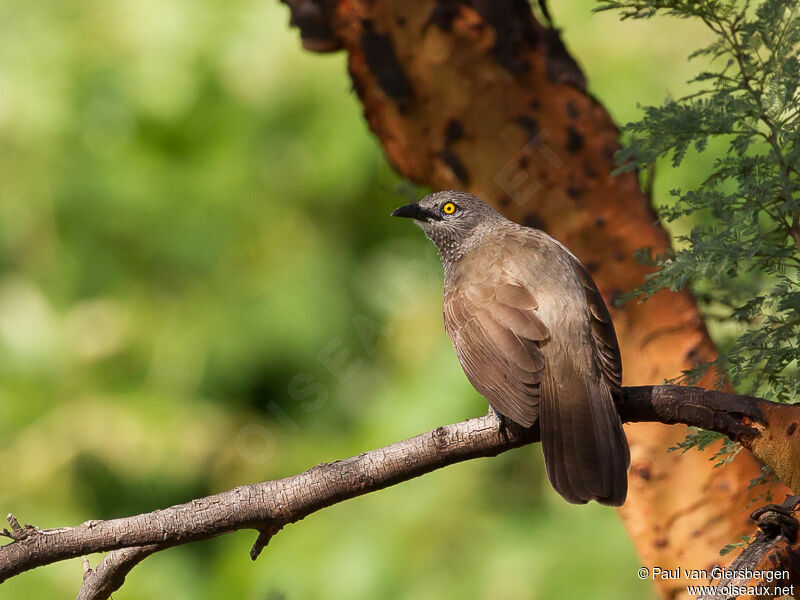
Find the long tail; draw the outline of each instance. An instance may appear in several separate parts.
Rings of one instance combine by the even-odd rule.
[[[540,421],[542,446],[548,477],[555,490],[571,503],[583,503],[594,500],[607,505],[618,506],[624,503],[627,492],[627,472],[630,462],[629,446],[613,401],[611,389],[602,381],[596,382],[573,376],[557,383],[546,374],[541,392]]]

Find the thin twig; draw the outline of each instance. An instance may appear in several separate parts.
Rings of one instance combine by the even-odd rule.
[[[110,598],[111,594],[120,588],[124,582],[127,575],[134,567],[150,555],[165,547],[155,544],[143,546],[138,546],[111,551],[93,570],[89,566],[88,557],[83,557],[84,572],[82,584],[76,600],[105,600]]]

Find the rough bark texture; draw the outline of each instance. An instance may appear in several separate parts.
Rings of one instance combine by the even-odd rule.
[[[610,176],[619,133],[605,109],[586,92],[584,76],[555,31],[537,23],[526,0],[284,0],[289,6],[305,47],[315,51],[347,50],[351,77],[369,123],[398,172],[413,181],[438,189],[462,189],[478,194],[515,221],[543,228],[567,245],[591,271],[610,307],[620,292],[639,286],[647,270],[631,257],[641,246],[663,251],[669,243],[634,175]],[[747,484],[761,472],[758,464],[744,451],[726,469],[713,469],[706,453],[666,454],[665,450],[684,438],[685,430],[645,424],[626,428],[633,452],[629,496],[621,514],[644,564],[664,567],[705,566],[719,560],[719,549],[749,530]],[[713,359],[715,350],[689,293],[661,293],[643,304],[629,303],[620,309],[611,308],[621,347],[626,385],[660,382],[699,362]],[[688,581],[660,581],[660,591],[666,598],[681,594]],[[781,498],[786,489],[776,484],[771,491]]]
[[[800,541],[798,537],[800,510],[800,496],[789,496],[782,505],[768,505],[760,508],[751,514],[751,519],[757,523],[758,529],[737,557],[720,577],[716,578],[716,588],[713,594],[698,596],[698,600],[714,600],[738,598],[744,600],[782,596],[792,596],[800,599]],[[740,593],[742,588],[748,591]]]
[[[128,573],[138,564],[148,556],[162,549],[162,546],[151,544],[151,545],[123,548],[109,553],[94,570],[89,567],[88,558],[84,557],[84,578],[76,600],[103,600],[109,597],[122,586]]]
[[[41,530],[30,525],[21,526],[13,515],[9,515],[10,530],[3,530],[0,534],[13,540],[0,548],[0,583],[25,571],[59,561],[98,552],[112,551],[95,570],[86,569],[80,598],[96,600],[106,598],[121,585],[130,569],[151,553],[173,546],[206,539],[241,529],[252,529],[260,531],[250,556],[255,559],[271,537],[283,527],[327,506],[416,477],[448,465],[475,458],[492,456],[539,440],[538,426],[527,429],[512,425],[501,429],[495,415],[490,415],[443,427],[392,445],[337,462],[321,464],[305,472],[284,479],[243,486],[228,491],[149,513],[105,521],[88,521],[75,527]],[[778,434],[764,415],[795,411],[799,408],[774,404],[754,398],[679,386],[643,386],[623,389],[619,407],[623,420],[632,422],[654,419],[666,423],[683,423],[715,430],[752,448],[760,438],[771,438]],[[775,422],[782,428],[783,419]]]

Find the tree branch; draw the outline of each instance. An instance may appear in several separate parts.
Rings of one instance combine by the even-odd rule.
[[[152,544],[144,546],[137,546],[116,550],[108,554],[95,569],[89,568],[88,558],[84,557],[84,573],[82,585],[76,600],[104,600],[121,587],[128,573],[138,564],[148,556],[164,548],[160,545]]]
[[[102,599],[120,586],[133,566],[155,551],[244,529],[260,531],[251,555],[254,559],[271,537],[284,526],[335,503],[387,487],[452,464],[476,458],[492,456],[539,440],[538,425],[526,430],[512,424],[499,431],[495,415],[489,415],[438,428],[427,433],[344,460],[322,464],[292,477],[244,486],[179,505],[134,516],[104,521],[88,521],[75,527],[42,530],[29,525],[23,527],[9,514],[10,530],[2,533],[13,540],[0,548],[0,582],[33,568],[92,553],[112,551],[94,571],[88,569],[79,599]],[[781,405],[750,397],[691,387],[667,386],[624,387],[619,409],[625,422],[656,421],[669,424],[680,423],[716,430],[752,449],[769,448],[768,460],[785,460],[779,445],[798,452],[794,426],[785,427],[786,421],[800,421],[800,406]],[[797,461],[782,471],[800,470]],[[780,465],[766,462],[781,475]]]
[[[780,505],[769,504],[752,512],[751,519],[757,523],[758,528],[755,534],[728,568],[716,573],[712,570],[712,577],[718,581],[713,593],[701,595],[697,600],[714,600],[731,597],[766,597],[789,596],[800,597],[800,543],[798,539],[800,508],[800,496],[790,496]],[[756,589],[762,590],[760,594],[733,593],[734,587]]]

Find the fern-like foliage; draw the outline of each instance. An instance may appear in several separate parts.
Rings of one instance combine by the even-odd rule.
[[[679,99],[667,99],[662,106],[645,107],[642,119],[623,128],[631,141],[619,154],[619,171],[647,168],[661,157],[668,157],[675,167],[682,164],[690,148],[702,152],[712,138],[723,138],[728,152],[715,162],[711,175],[696,189],[671,191],[673,202],[660,208],[660,216],[670,222],[691,215],[698,224],[677,240],[676,249],[657,257],[644,250],[641,257],[658,267],[634,295],[643,299],[663,289],[677,290],[689,285],[708,313],[732,325],[736,333],[715,362],[686,371],[684,380],[694,382],[713,366],[716,373],[724,373],[740,391],[781,401],[799,400],[798,357],[800,342],[800,56],[800,3],[796,0],[763,0],[759,3],[733,0],[600,0],[599,10],[618,10],[624,18],[648,18],[658,14],[702,21],[713,33],[713,43],[691,54],[708,58],[711,67],[692,80],[698,91]]]

